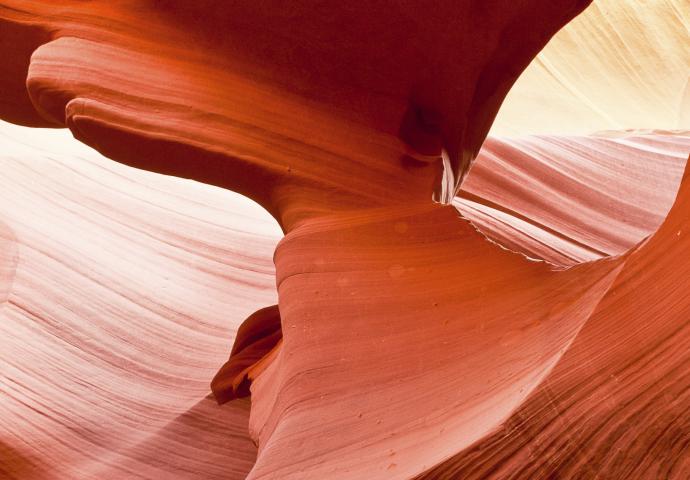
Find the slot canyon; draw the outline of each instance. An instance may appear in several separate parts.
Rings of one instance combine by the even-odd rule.
[[[375,0],[369,1],[0,0],[0,479],[17,480],[241,480],[690,479],[690,111],[690,3],[686,0]]]

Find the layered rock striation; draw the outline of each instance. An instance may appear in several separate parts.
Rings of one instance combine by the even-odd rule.
[[[3,201],[0,213],[0,297],[5,335],[0,472],[12,478],[153,478],[348,479],[612,477],[686,478],[688,469],[684,362],[688,348],[683,251],[688,222],[685,165],[690,147],[688,132],[666,130],[485,138],[509,89],[552,36],[589,5],[589,1],[443,1],[427,5],[382,1],[363,5],[332,2],[249,3],[158,1],[5,1],[0,2],[0,46],[11,58],[0,66],[0,118],[26,126],[68,128],[75,138],[125,167],[108,161],[89,149],[62,155],[6,139],[16,152],[3,157]],[[624,108],[603,111],[590,73],[606,58],[590,60],[577,77],[568,62],[575,50],[561,48],[556,69],[547,49],[535,64],[557,79],[543,95],[559,97],[559,87],[571,94],[565,105],[583,105],[567,130],[594,114],[604,128],[626,129]],[[601,2],[556,44],[584,38],[582,50],[614,48],[619,42],[604,33],[584,36],[590,28],[600,28],[613,2]],[[677,11],[668,22],[655,6],[653,21],[670,25],[663,38],[676,39],[687,8],[667,0]],[[620,95],[650,87],[656,75],[645,69]],[[685,45],[674,52],[666,67],[676,73],[689,63]],[[654,119],[673,108],[682,127],[684,102],[660,103]],[[658,90],[662,96],[677,83],[675,75]],[[629,65],[614,64],[610,72],[629,72]],[[633,28],[625,21],[608,32]],[[612,16],[626,19],[627,6]]]

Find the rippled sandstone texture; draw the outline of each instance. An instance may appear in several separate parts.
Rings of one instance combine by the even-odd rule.
[[[249,478],[411,478],[432,467],[427,476],[489,476],[534,471],[577,477],[599,471],[621,479],[633,471],[682,478],[687,466],[672,447],[687,431],[675,418],[688,405],[682,398],[659,420],[655,401],[627,411],[617,401],[642,399],[645,384],[624,371],[637,352],[626,336],[657,337],[642,350],[654,356],[671,330],[682,331],[687,314],[671,288],[659,296],[661,311],[644,311],[644,292],[658,286],[657,252],[682,252],[684,193],[652,241],[636,246],[664,221],[689,151],[683,132],[490,140],[453,204],[473,223],[459,217],[455,208],[430,202],[434,186],[451,195],[483,141],[505,93],[551,35],[586,6],[586,2],[435,2],[431,8],[381,1],[362,7],[302,2],[289,5],[161,2],[2,2],[0,45],[22,45],[3,66],[2,117],[28,126],[66,126],[80,140],[120,163],[231,189],[257,201],[274,216],[285,234],[274,252],[278,297],[266,286],[273,243],[258,244],[252,225],[237,232],[212,227],[220,219],[239,226],[230,208],[219,212],[187,192],[189,217],[212,219],[199,226],[170,219],[188,206],[178,192],[151,210],[150,201],[111,208],[124,198],[97,190],[64,204],[74,222],[95,214],[86,231],[116,222],[109,235],[81,238],[67,226],[53,227],[56,245],[46,245],[34,234],[35,249],[52,259],[69,238],[94,256],[59,262],[77,267],[73,284],[51,272],[60,299],[42,294],[37,308],[20,301],[48,288],[18,281],[44,259],[22,261],[21,246],[32,241],[23,209],[7,209],[2,237],[9,254],[2,256],[7,308],[21,310],[16,326],[48,333],[47,352],[67,367],[44,373],[44,361],[23,361],[31,333],[11,335],[23,355],[11,355],[19,390],[8,401],[12,414],[3,469],[13,476],[106,477]],[[595,408],[599,409],[586,426],[594,431],[560,448],[559,455],[590,448],[561,468],[529,456],[545,442],[573,436],[559,421]],[[688,344],[683,335],[672,337],[674,349],[654,366],[637,370],[682,392],[684,379],[676,373]],[[639,411],[669,435],[653,437],[642,420],[633,445],[621,434],[596,437],[598,427],[629,428],[627,415]],[[231,358],[214,378],[213,389],[219,402],[252,393],[251,419],[244,399],[217,408],[204,399],[213,366],[219,367],[234,329],[238,332]],[[51,398],[51,392],[64,400],[51,400],[51,414],[27,423],[26,399]],[[57,161],[63,191],[76,196],[69,158]],[[521,439],[496,439],[498,427],[520,421]],[[663,280],[682,285],[683,272],[670,257]],[[641,453],[610,462],[587,460],[619,449]],[[612,356],[584,372],[577,368],[608,348]],[[124,170],[147,192],[153,176]],[[37,188],[30,170],[9,185]],[[123,249],[107,256],[102,246],[114,234]],[[105,256],[115,263],[102,278],[96,265]],[[564,414],[530,415],[548,403]],[[192,284],[169,280],[169,272],[197,279]],[[122,255],[135,244],[136,258],[125,264]],[[100,414],[83,415],[90,398]],[[549,396],[553,389],[563,389],[561,405]],[[267,245],[255,261],[243,256]],[[60,440],[45,431],[64,427]],[[442,155],[451,164],[441,179]],[[224,271],[240,258],[235,276]],[[130,184],[113,177],[115,190]],[[474,462],[477,447],[488,459]],[[625,321],[628,308],[639,322]],[[247,435],[258,443],[257,459]],[[601,383],[588,385],[595,371]]]

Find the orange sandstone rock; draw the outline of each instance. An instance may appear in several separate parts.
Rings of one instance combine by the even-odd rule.
[[[77,139],[122,164],[230,189],[256,201],[275,218],[285,234],[274,252],[278,304],[268,281],[274,236],[257,227],[217,228],[221,218],[243,223],[236,212],[196,201],[213,190],[207,184],[186,198],[181,185],[166,184],[161,198],[150,173],[104,174],[114,193],[73,178],[65,158],[34,171],[26,160],[12,164],[14,201],[26,194],[36,202],[51,189],[65,196],[44,213],[27,207],[3,209],[1,238],[10,253],[0,256],[0,296],[11,346],[7,429],[32,442],[11,446],[0,471],[16,476],[30,470],[58,478],[128,477],[291,479],[408,479],[425,473],[430,477],[460,474],[474,446],[492,441],[490,457],[477,466],[485,477],[506,467],[513,476],[537,464],[523,457],[534,441],[557,441],[569,432],[548,415],[534,419],[548,438],[526,429],[517,444],[503,445],[492,436],[505,421],[550,403],[551,382],[570,400],[572,384],[585,396],[577,407],[562,406],[575,419],[589,409],[597,415],[578,442],[561,448],[564,453],[586,443],[590,457],[575,456],[560,470],[537,466],[537,471],[574,476],[589,474],[584,459],[609,454],[611,442],[642,452],[631,437],[599,428],[620,430],[636,398],[647,398],[639,425],[657,425],[644,383],[625,373],[624,406],[602,404],[618,373],[638,361],[631,340],[644,340],[643,351],[653,357],[666,339],[676,349],[659,357],[658,366],[639,365],[648,377],[679,386],[666,425],[684,428],[672,419],[686,408],[681,381],[672,373],[684,358],[686,336],[671,337],[687,315],[676,294],[656,292],[661,280],[684,287],[682,269],[663,277],[680,259],[685,219],[685,190],[656,236],[638,246],[665,218],[687,154],[688,136],[667,133],[490,140],[454,205],[438,205],[431,195],[449,204],[474,160],[509,88],[552,35],[590,2],[568,0],[399,2],[205,2],[113,0],[109,1],[0,1],[0,48],[21,45],[1,67],[0,117],[26,126],[67,126]],[[219,408],[206,397],[207,384],[236,329],[236,346],[212,383],[220,403],[252,392],[250,417],[244,400]],[[630,474],[637,464],[623,457],[615,462],[597,461],[601,471]],[[664,453],[653,446],[660,434],[640,441],[656,453],[644,471],[651,476]],[[591,357],[610,346],[611,362]],[[657,311],[644,311],[654,298],[662,301]],[[67,219],[84,226],[78,236]],[[39,235],[30,226],[48,222]],[[677,475],[687,466],[662,470]],[[131,188],[145,200],[127,197]],[[495,454],[509,463],[492,463]]]

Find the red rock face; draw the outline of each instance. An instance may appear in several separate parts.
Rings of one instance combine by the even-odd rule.
[[[123,167],[88,150],[65,154],[7,139],[0,219],[0,298],[2,302],[4,420],[0,421],[0,473],[10,478],[139,478],[362,479],[461,478],[684,478],[690,475],[686,452],[687,309],[684,302],[687,184],[676,196],[690,148],[686,132],[613,132],[588,136],[485,137],[509,88],[552,36],[590,2],[559,0],[408,3],[379,1],[364,5],[330,2],[250,3],[154,1],[19,1],[0,0],[0,47],[11,58],[0,66],[0,117],[27,126],[66,127],[80,140]],[[258,202],[279,224],[261,219],[264,212],[227,189]]]
[[[412,148],[439,157],[445,149],[456,183],[463,177],[480,146],[509,87],[551,36],[589,3],[576,0],[512,2],[435,2],[426,15],[419,15],[420,6],[377,1],[365,9],[334,4],[292,3],[288,6],[229,6],[215,0],[201,8],[186,7],[184,2],[137,2],[127,0],[87,5],[82,2],[4,2],[3,20],[36,45],[26,77],[20,75],[27,55],[7,72],[19,83],[26,80],[30,100],[38,112],[12,104],[8,109],[27,118],[42,118],[44,122],[67,125],[77,138],[123,163],[232,188],[259,201],[284,224],[291,223],[293,205],[324,203],[323,184],[338,185],[343,191],[324,206],[344,208],[353,203],[387,203],[396,198],[426,198],[441,164],[409,171],[402,160],[407,150],[397,135]],[[299,199],[287,200],[283,189],[300,191]],[[194,155],[195,162],[174,159]]]
[[[678,197],[665,222],[654,235],[631,253],[620,274],[568,350],[526,403],[497,431],[419,478],[547,478],[555,475],[566,478],[593,478],[602,475],[612,478],[686,478],[690,473],[686,444],[690,425],[686,414],[688,403],[688,371],[690,332],[690,304],[684,279],[688,277],[687,252],[690,196],[687,169]]]

